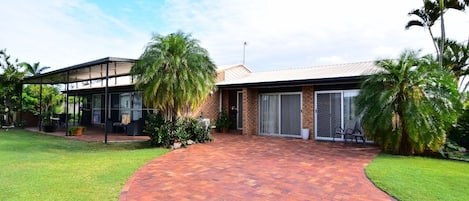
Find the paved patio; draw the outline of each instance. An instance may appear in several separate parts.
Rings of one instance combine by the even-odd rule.
[[[171,200],[392,200],[394,199],[375,187],[367,178],[364,172],[364,168],[380,151],[375,147],[352,144],[306,141],[299,139],[289,139],[272,137],[250,136],[231,134],[214,134],[214,142],[210,143],[193,145],[188,148],[175,150],[148,163],[140,169],[128,180],[121,193],[120,201]]]

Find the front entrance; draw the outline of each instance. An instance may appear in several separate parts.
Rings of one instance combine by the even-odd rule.
[[[301,93],[294,92],[296,93],[277,93],[261,94],[259,97],[259,126],[261,135],[276,135],[280,136],[301,137],[301,127],[302,123],[301,110]]]

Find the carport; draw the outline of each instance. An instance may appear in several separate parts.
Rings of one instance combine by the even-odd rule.
[[[42,93],[43,84],[57,85],[61,85],[64,94],[66,94],[65,103],[65,114],[75,113],[77,112],[83,114],[82,110],[75,111],[76,97],[79,97],[78,102],[81,102],[81,97],[84,95],[96,92],[104,93],[104,123],[107,124],[107,119],[109,119],[110,108],[109,101],[109,94],[110,90],[133,90],[133,79],[130,73],[131,68],[136,61],[133,59],[110,57],[104,58],[60,69],[35,76],[27,77],[23,80],[23,84],[40,84],[40,96],[39,117],[42,116],[43,109],[41,105],[43,100]],[[66,135],[69,127],[69,115],[65,115],[65,133]],[[73,111],[69,111],[70,102],[68,97],[73,96],[73,102],[74,104]],[[108,129],[104,129],[104,142],[107,143],[108,139]],[[42,118],[39,118],[38,123],[38,129],[41,130]]]

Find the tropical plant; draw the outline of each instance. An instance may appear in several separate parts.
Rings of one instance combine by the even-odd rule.
[[[146,123],[145,131],[150,137],[150,144],[153,146],[158,146],[169,147],[175,143],[173,142],[179,142],[184,146],[188,144],[189,140],[192,140],[193,142],[202,143],[212,141],[208,129],[200,125],[200,121],[198,119],[190,118],[178,118],[172,121],[168,121],[164,120],[161,114],[157,113],[155,114],[149,114]]]
[[[222,110],[219,114],[216,123],[216,127],[217,127],[223,130],[224,129],[226,129],[230,127],[232,123],[229,118],[226,110]]]
[[[25,68],[25,71],[27,75],[32,76],[38,75],[45,71],[46,70],[50,68],[51,67],[40,67],[40,63],[39,62],[33,63],[33,65],[30,64],[26,62],[22,62],[18,65]]]
[[[64,100],[64,99],[60,92],[58,88],[51,85],[42,84],[42,104],[40,100],[41,96],[41,85],[28,85],[24,86],[22,95],[23,97],[23,110],[28,111],[37,116],[40,112],[39,109],[40,103],[43,109],[49,106],[52,106],[51,111],[56,114],[63,112],[63,108],[59,106]]]
[[[24,73],[20,69],[18,65],[18,59],[13,60],[15,61],[10,61],[11,56],[7,54],[5,50],[0,50],[0,111],[1,111],[6,113],[6,118],[4,123],[10,125],[14,119],[12,117],[14,113],[20,109],[21,103],[21,92],[22,86],[21,82],[24,77]]]
[[[416,51],[406,51],[396,60],[385,59],[375,63],[382,70],[365,79],[361,85],[361,90],[357,98],[357,109],[363,116],[363,125],[366,131],[374,136],[383,149],[390,149],[394,152],[403,155],[420,154],[427,150],[436,151],[444,142],[447,130],[456,120],[461,107],[457,85],[452,72],[447,69],[442,69],[431,55],[420,57]]]
[[[466,44],[462,43],[452,40],[446,40],[445,44],[447,47],[444,52],[443,57],[443,66],[447,67],[453,71],[456,79],[459,81],[458,89],[459,88],[461,92],[465,92],[469,86],[469,82],[465,81],[465,80],[469,74],[469,40]],[[440,39],[436,40],[439,41]]]
[[[83,134],[86,130],[86,127],[82,126],[72,126],[68,128],[68,135],[70,136],[77,135],[81,135],[82,132]]]
[[[445,41],[446,37],[444,19],[444,15],[447,10],[452,9],[461,11],[465,11],[465,6],[469,6],[468,0],[465,0],[462,2],[458,0],[434,0],[436,1],[428,0],[423,0],[424,4],[422,8],[412,10],[408,15],[413,15],[418,17],[420,19],[414,20],[410,20],[405,27],[407,29],[413,26],[419,26],[428,29],[429,33],[438,56],[439,62],[441,67],[443,64],[443,55],[445,47]],[[440,18],[440,29],[441,33],[440,38],[443,39],[438,42],[434,36],[431,28],[435,23]]]
[[[178,116],[184,115],[201,104],[207,97],[210,91],[215,87],[216,67],[208,56],[208,52],[198,44],[197,40],[191,38],[191,34],[186,34],[182,32],[176,32],[166,36],[158,35],[154,35],[151,42],[147,46],[140,58],[131,69],[131,73],[136,79],[135,85],[137,89],[143,91],[143,99],[146,106],[155,108],[156,110],[160,111],[166,121],[171,121]]]
[[[452,128],[450,130],[447,138],[453,141],[457,144],[466,148],[467,149],[469,149],[469,102],[467,102],[465,108],[462,113],[459,117],[456,124],[454,124]]]

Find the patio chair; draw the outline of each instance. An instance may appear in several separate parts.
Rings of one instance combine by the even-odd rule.
[[[125,132],[126,134],[127,126],[130,122],[130,115],[128,114],[122,114],[121,118],[121,122],[113,122],[113,130],[115,130],[115,128],[123,128],[124,132],[124,134]]]
[[[335,130],[335,132],[333,136],[333,142],[335,142],[335,138],[343,136],[344,138],[344,140],[346,143],[347,139],[352,139],[353,137],[354,129],[350,128],[346,129],[344,129],[340,127],[336,127]]]
[[[344,140],[346,143],[349,138],[352,142],[354,138],[355,140],[355,142],[358,143],[358,139],[362,140],[364,145],[366,141],[366,138],[364,132],[362,132],[362,130],[360,118],[356,120],[353,128],[350,128],[344,129],[340,127],[336,127],[335,130],[335,132],[333,136],[333,140],[335,143],[335,138],[337,137],[344,136]]]

